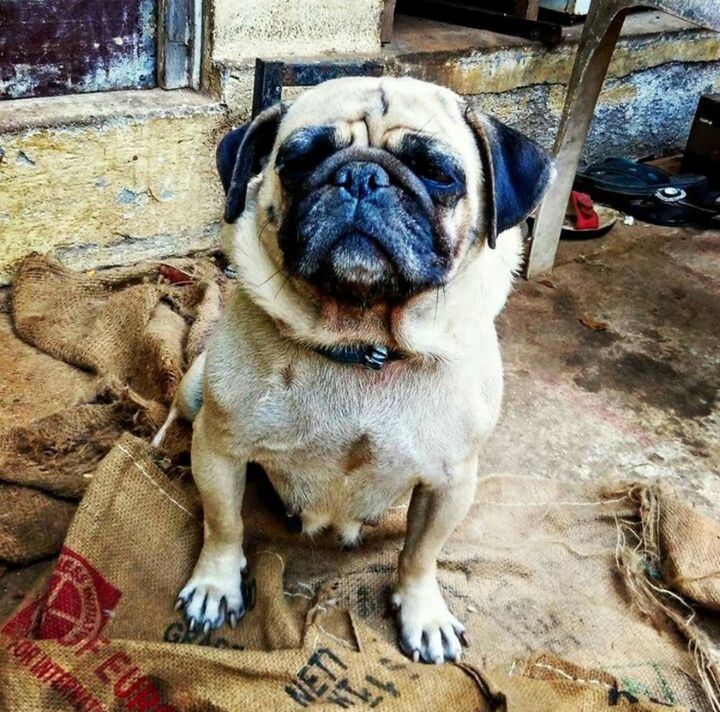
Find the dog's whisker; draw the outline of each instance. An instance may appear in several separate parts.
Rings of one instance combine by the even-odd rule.
[[[428,135],[433,136],[437,135],[437,132],[425,131],[428,125],[434,121],[438,114],[438,112],[434,112],[430,117],[426,123],[416,132],[419,133],[424,133]]]
[[[265,280],[257,285],[254,286],[258,287],[262,287],[269,282],[275,277],[279,274],[284,272],[284,269],[285,268],[281,267],[273,273]]]
[[[271,220],[267,219],[260,228],[258,235],[260,237],[262,236],[265,229],[269,226]]]
[[[290,274],[286,274],[284,279],[280,287],[277,291],[274,297],[276,299],[280,294],[285,287],[288,282],[290,278]]]

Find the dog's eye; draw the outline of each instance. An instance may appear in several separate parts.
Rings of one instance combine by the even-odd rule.
[[[299,130],[290,135],[278,150],[275,167],[278,173],[285,184],[291,187],[303,181],[327,158],[337,150],[335,131],[333,127],[315,127]]]
[[[315,150],[307,152],[281,156],[279,152],[276,167],[281,176],[303,177],[311,173],[330,153],[321,152]]]
[[[457,192],[460,183],[455,171],[443,164],[437,162],[428,156],[415,157],[415,158],[409,162],[409,166],[413,171],[424,183],[430,193],[440,195]]]
[[[454,184],[455,180],[439,167],[431,164],[417,166],[416,171],[418,177],[427,182],[441,186],[449,186]]]
[[[440,201],[448,200],[458,195],[463,191],[465,179],[464,172],[459,162],[453,155],[451,149],[439,141],[422,135],[410,133],[404,136],[400,144],[395,152],[398,158],[421,180],[432,197]]]
[[[301,155],[276,163],[277,171],[284,183],[296,183],[301,182],[310,175],[318,163],[311,156]]]

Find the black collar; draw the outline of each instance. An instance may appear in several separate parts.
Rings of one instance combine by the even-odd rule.
[[[400,359],[404,357],[400,352],[389,350],[386,346],[378,344],[368,344],[366,345],[347,345],[331,347],[322,346],[314,347],[315,352],[333,361],[350,365],[360,365],[372,370],[381,370],[386,362]]]

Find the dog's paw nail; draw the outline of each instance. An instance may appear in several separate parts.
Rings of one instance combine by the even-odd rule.
[[[194,631],[196,626],[196,622],[194,618],[190,618],[188,621],[188,627],[189,631]]]
[[[420,659],[420,652],[417,648],[412,651],[412,660],[414,663],[418,663]]]
[[[237,613],[231,612],[228,616],[229,623],[231,627],[233,630],[237,626],[239,618]]]
[[[211,622],[206,620],[203,624],[202,629],[203,633],[208,633],[211,627]]]
[[[180,598],[178,598],[174,606],[174,611],[179,611],[184,608],[185,604],[185,603],[184,599]]]
[[[465,630],[458,635],[460,641],[465,648],[470,647],[470,644]]]

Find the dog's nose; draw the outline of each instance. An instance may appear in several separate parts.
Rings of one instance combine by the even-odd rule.
[[[344,188],[349,194],[358,199],[364,198],[380,189],[390,185],[390,180],[388,174],[380,165],[370,162],[349,162],[338,169],[333,178],[334,185]]]

